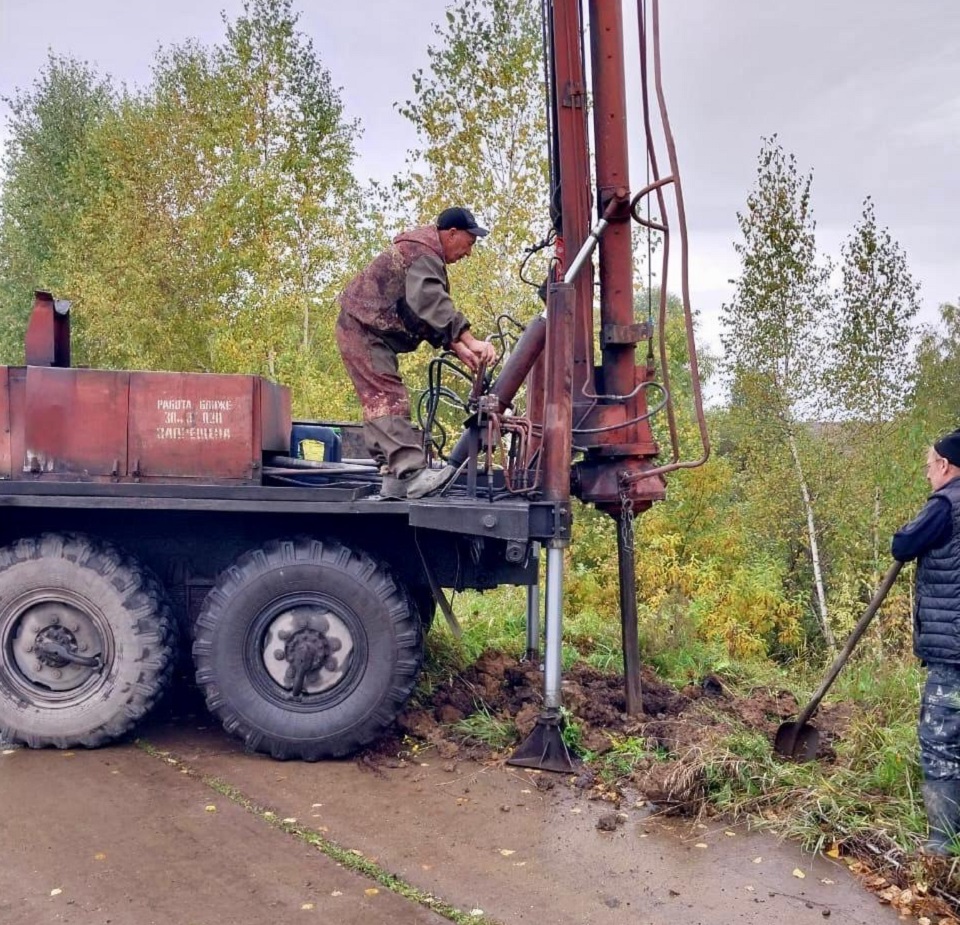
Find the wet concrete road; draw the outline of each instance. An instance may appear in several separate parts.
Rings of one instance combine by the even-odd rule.
[[[328,921],[347,923],[440,923],[446,919],[363,874],[347,870],[307,841],[307,828],[470,915],[504,923],[574,923],[668,925],[790,922],[881,923],[898,921],[897,915],[863,890],[839,864],[806,856],[793,846],[724,826],[696,827],[687,821],[659,824],[638,808],[627,808],[627,820],[613,832],[598,832],[595,821],[612,807],[587,800],[562,784],[544,792],[532,773],[443,760],[431,750],[400,767],[373,769],[357,762],[283,763],[245,754],[219,730],[182,724],[146,729],[143,737],[159,754],[128,744],[90,752],[14,751],[0,755],[0,924],[145,925],[204,925]],[[275,820],[296,819],[281,831]]]

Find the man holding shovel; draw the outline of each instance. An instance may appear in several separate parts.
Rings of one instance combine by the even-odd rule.
[[[917,559],[914,623],[914,652],[929,669],[921,703],[918,733],[923,780],[922,793],[930,831],[925,851],[939,855],[950,855],[960,847],[960,664],[960,429],[941,438],[927,452],[926,475],[933,492],[916,518],[893,535],[892,554],[900,563]]]

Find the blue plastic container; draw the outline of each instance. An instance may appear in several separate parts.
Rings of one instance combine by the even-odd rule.
[[[297,458],[320,462],[341,462],[341,436],[338,430],[334,428],[306,422],[294,422],[291,431],[291,452]]]

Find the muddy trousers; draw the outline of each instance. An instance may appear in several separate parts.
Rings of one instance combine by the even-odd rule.
[[[337,322],[335,334],[342,359],[359,398],[363,413],[363,431],[366,448],[373,459],[393,476],[405,478],[424,468],[425,460],[421,439],[411,422],[409,395],[399,375],[398,353],[382,338],[341,312]]]
[[[937,854],[947,854],[960,831],[960,664],[933,663],[928,666],[928,674],[922,697],[918,730],[921,764],[924,780],[922,788],[925,808],[930,829],[927,850]]]

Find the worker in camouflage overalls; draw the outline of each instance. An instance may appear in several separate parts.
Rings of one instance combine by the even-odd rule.
[[[923,779],[922,792],[930,831],[925,851],[939,855],[954,854],[960,847],[960,663],[960,429],[938,440],[927,452],[926,475],[933,491],[918,516],[894,535],[891,551],[895,559],[905,562],[917,559],[914,623],[914,651],[927,668],[927,678],[922,696],[918,732]]]
[[[473,337],[468,320],[456,309],[450,295],[446,266],[470,255],[476,239],[488,234],[465,207],[444,209],[435,224],[418,227],[401,234],[345,287],[339,298],[341,309],[335,331],[340,354],[358,395],[363,410],[364,438],[368,452],[380,465],[384,477],[380,496],[390,499],[419,498],[439,490],[454,474],[451,468],[428,469],[421,441],[412,424],[409,396],[399,374],[398,354],[415,350],[422,342],[451,350],[474,371],[482,362],[491,365],[497,357],[493,344]]]

